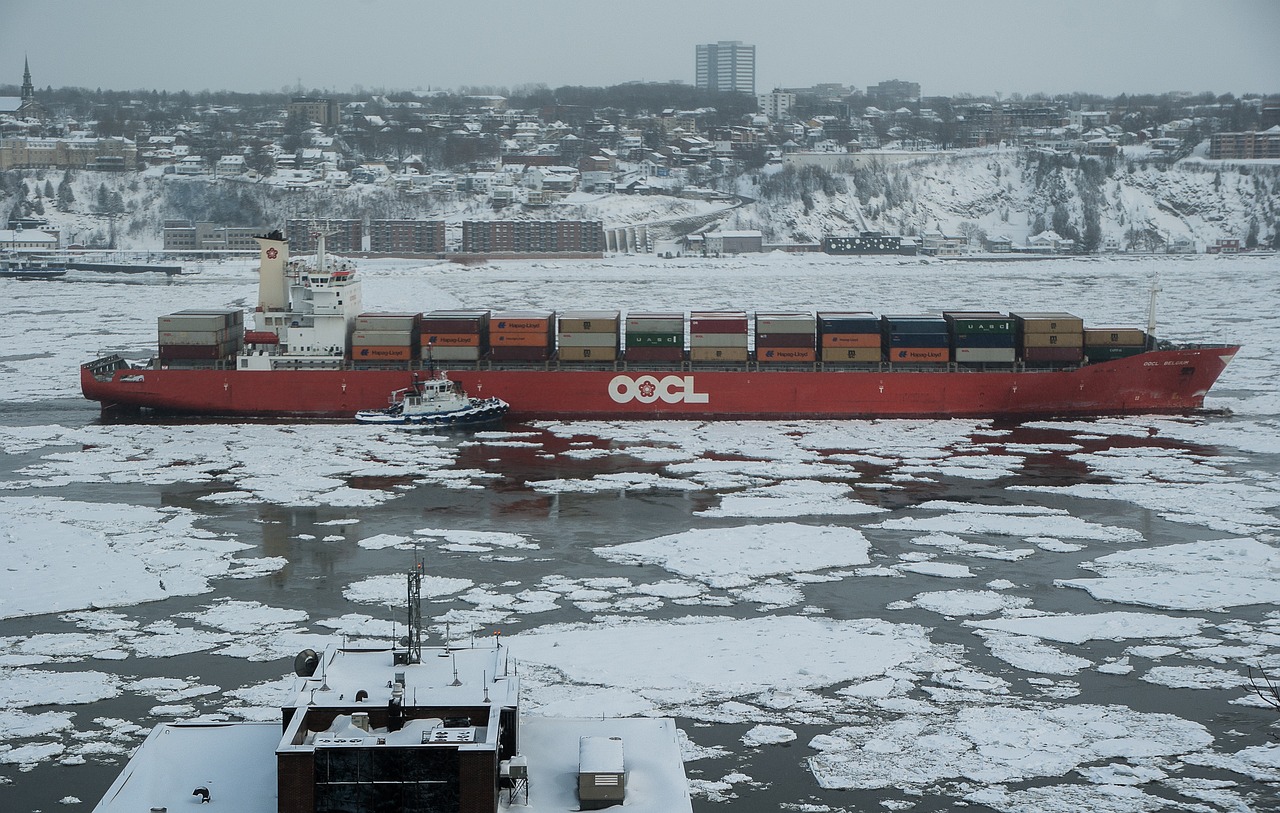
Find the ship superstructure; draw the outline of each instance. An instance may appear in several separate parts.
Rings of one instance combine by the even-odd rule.
[[[361,305],[361,284],[355,267],[348,262],[329,257],[325,248],[325,233],[321,231],[315,234],[317,248],[314,263],[308,264],[299,259],[290,260],[287,242],[279,232],[256,238],[261,250],[259,277],[259,303],[254,313],[255,331],[246,334],[246,342],[253,348],[239,354],[237,368],[244,370],[266,370],[305,367],[320,369],[342,367],[347,357],[350,340]]]

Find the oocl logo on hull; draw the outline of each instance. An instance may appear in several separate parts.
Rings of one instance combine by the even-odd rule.
[[[709,394],[695,392],[694,376],[668,375],[660,379],[651,375],[643,375],[635,378],[625,375],[617,375],[610,382],[608,388],[610,398],[616,403],[623,404],[636,401],[642,404],[651,404],[660,400],[666,403],[706,404],[709,400]]]

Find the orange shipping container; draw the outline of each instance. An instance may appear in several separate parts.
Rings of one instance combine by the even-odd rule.
[[[847,362],[870,363],[880,362],[882,358],[880,346],[873,347],[853,348],[823,348],[822,353],[822,362]]]
[[[822,348],[880,348],[882,339],[881,334],[877,333],[862,333],[860,334],[823,334],[822,339]]]
[[[813,362],[816,358],[816,350],[809,348],[793,348],[771,347],[769,348],[757,348],[756,357],[758,362]]]
[[[421,337],[421,343],[424,347],[429,345],[435,347],[480,347],[480,334],[431,334],[423,333]]]
[[[352,361],[404,361],[411,360],[415,353],[414,348],[407,346],[352,346]]]
[[[888,358],[891,363],[923,363],[946,362],[950,361],[950,350],[946,348],[926,348],[894,347],[889,350]]]
[[[490,332],[490,344],[494,347],[500,346],[517,347],[546,347],[551,345],[551,334],[544,332]]]
[[[553,320],[549,318],[516,318],[499,320],[491,319],[490,324],[490,333],[534,332],[551,333]]]

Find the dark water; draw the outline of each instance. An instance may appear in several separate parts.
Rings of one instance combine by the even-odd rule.
[[[413,554],[396,549],[363,550],[356,540],[382,533],[404,535],[423,527],[519,533],[539,542],[539,550],[496,551],[528,557],[521,562],[487,563],[473,554],[426,548],[430,574],[467,579],[516,593],[553,574],[578,579],[619,575],[640,583],[672,577],[656,566],[621,566],[598,557],[591,548],[701,528],[726,527],[769,520],[697,518],[695,512],[718,504],[718,494],[708,491],[539,494],[526,481],[620,472],[661,472],[662,465],[619,456],[582,460],[538,455],[565,451],[568,439],[516,425],[507,429],[535,432],[539,448],[468,445],[468,435],[451,435],[443,443],[458,447],[455,467],[497,474],[481,491],[418,484],[397,499],[366,509],[205,503],[198,498],[226,487],[207,483],[157,486],[92,484],[20,492],[56,494],[70,500],[180,507],[199,513],[201,528],[253,545],[243,556],[283,556],[289,564],[279,573],[254,578],[217,580],[212,593],[117,609],[143,624],[203,609],[218,599],[252,600],[273,607],[305,610],[311,620],[299,626],[322,635],[332,631],[314,622],[353,612],[379,612],[343,599],[342,588],[367,576],[404,572]],[[1138,680],[1141,668],[1121,677],[1087,669],[1067,678],[1023,672],[992,656],[970,629],[920,608],[886,611],[886,606],[929,590],[975,589],[996,578],[1016,583],[1006,594],[1029,598],[1037,611],[1075,613],[1138,608],[1104,605],[1078,590],[1055,587],[1054,579],[1087,575],[1076,566],[1118,547],[1091,541],[1082,550],[1004,561],[939,553],[935,561],[967,564],[979,579],[955,581],[910,574],[900,578],[853,578],[803,586],[804,606],[821,608],[831,619],[880,618],[929,627],[931,641],[956,645],[974,670],[1010,681],[1012,694],[1037,699],[1041,689],[1027,680],[1046,677],[1079,684],[1078,696],[1047,703],[1120,705],[1141,712],[1163,712],[1200,723],[1214,734],[1216,751],[1231,752],[1274,739],[1280,712],[1228,704],[1243,691],[1171,689]],[[901,790],[843,791],[820,789],[805,765],[812,736],[828,733],[838,724],[785,724],[799,736],[789,744],[748,749],[738,739],[758,721],[715,724],[680,718],[678,724],[698,746],[722,746],[730,755],[687,763],[689,778],[714,780],[738,770],[755,780],[733,786],[736,797],[723,802],[695,799],[696,810],[771,810],[785,804],[811,803],[846,810],[876,810],[884,799],[911,802],[915,811],[953,810],[964,793],[960,782],[945,782],[919,795]],[[1015,474],[988,481],[937,476],[896,490],[857,489],[859,498],[890,510],[870,517],[816,517],[797,521],[858,526],[917,513],[917,506],[929,500],[1062,507],[1081,520],[1140,531],[1149,544],[1163,545],[1229,536],[1202,527],[1173,523],[1131,503],[1006,490],[1011,484],[1069,485],[1103,479],[1065,452],[1032,455]],[[88,810],[113,780],[124,760],[90,758],[84,765],[59,765],[50,759],[27,771],[0,764],[0,811]],[[228,690],[276,679],[290,670],[289,658],[260,663],[207,653],[160,658],[131,658],[40,666],[51,671],[97,670],[133,678],[153,676],[195,677]],[[77,730],[95,730],[98,717],[135,721],[145,730],[130,737],[135,743],[159,720],[148,715],[157,700],[127,691],[117,698],[70,707]],[[70,399],[6,408],[6,425],[85,425],[97,417],[84,403]],[[1069,431],[1015,426],[1005,443],[1078,443],[1093,452],[1133,445],[1191,448],[1175,441],[1126,437],[1078,440]],[[1274,788],[1221,770],[1187,767],[1177,775],[1229,779],[1253,810],[1278,810]],[[669,603],[640,615],[655,619],[708,615],[757,618],[759,605],[744,602],[728,606],[681,606]],[[873,565],[897,563],[919,531],[870,530]],[[74,624],[53,615],[0,621],[0,637],[80,631]],[[501,625],[507,634],[548,623],[588,621],[592,617],[563,600],[556,611],[511,617]],[[1054,646],[1098,663],[1144,641],[1128,640]],[[1158,611],[1168,616],[1263,622],[1274,606],[1239,607],[1224,613]],[[0,481],[51,451],[47,449],[0,457]],[[471,605],[455,597],[431,601],[424,612],[433,618]],[[1196,809],[1170,788],[1151,783],[1143,791],[1170,799],[1168,809]],[[226,699],[218,693],[188,701],[201,713],[219,711]],[[1278,463],[1263,456],[1222,465],[1226,471]],[[886,467],[862,465],[865,484],[892,475]],[[1085,781],[1073,776],[1010,784],[1010,788]],[[375,478],[351,484],[361,488],[389,488],[398,483]],[[1199,446],[1193,450],[1210,461],[1232,451]],[[318,523],[357,516],[359,525],[327,526]],[[1005,538],[989,540],[1004,547],[1024,547]],[[801,611],[799,606],[769,611],[784,615]],[[82,804],[59,805],[69,795]]]

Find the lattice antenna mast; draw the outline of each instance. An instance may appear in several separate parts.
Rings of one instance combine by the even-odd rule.
[[[422,560],[415,555],[415,565],[408,575],[407,584],[407,618],[408,634],[407,639],[408,663],[415,664],[421,663],[421,655],[423,631],[421,603],[421,588],[423,565]]]

